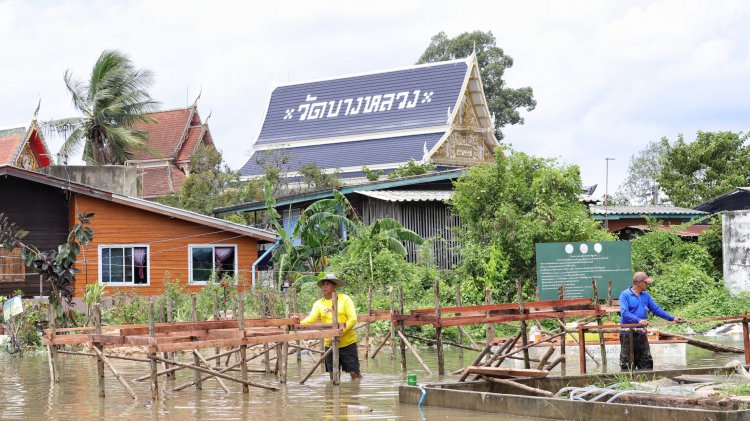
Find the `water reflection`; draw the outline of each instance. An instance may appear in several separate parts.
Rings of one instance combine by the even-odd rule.
[[[170,391],[176,386],[193,380],[193,374],[183,370],[177,372],[176,380],[160,381],[164,398],[154,403],[150,402],[149,382],[130,382],[139,398],[133,401],[109,372],[105,373],[107,397],[103,400],[97,397],[96,369],[92,358],[83,356],[61,355],[61,382],[50,388],[48,365],[44,353],[28,355],[21,360],[0,353],[2,376],[0,383],[0,420],[31,419],[70,420],[104,419],[133,421],[142,419],[161,420],[243,420],[252,419],[275,420],[319,419],[412,420],[435,420],[448,419],[497,420],[499,415],[426,407],[422,412],[414,405],[399,405],[397,386],[404,381],[398,360],[390,358],[389,352],[385,351],[374,360],[362,361],[364,380],[354,382],[344,375],[340,387],[332,387],[327,375],[318,370],[303,386],[297,382],[313,366],[309,358],[304,358],[299,365],[294,357],[289,359],[289,383],[278,392],[251,388],[250,394],[243,394],[239,386],[225,380],[230,392],[226,394],[214,379],[204,381],[202,392],[191,388],[177,392]],[[716,366],[743,357],[737,354],[724,354],[688,347],[687,366]],[[147,364],[112,359],[112,363],[126,379],[133,379],[147,373]],[[407,360],[410,374],[416,374],[420,383],[441,380],[437,375],[427,375],[409,354]],[[446,349],[446,369],[450,371],[461,367],[456,349]],[[436,354],[432,348],[420,350],[422,356],[430,367],[437,367]],[[252,380],[277,384],[274,375],[252,374]],[[578,367],[572,363],[568,365],[568,374],[577,374]],[[477,354],[465,351],[465,361],[471,361]],[[727,343],[741,347],[741,342],[729,339]],[[260,370],[261,364],[250,366]]]

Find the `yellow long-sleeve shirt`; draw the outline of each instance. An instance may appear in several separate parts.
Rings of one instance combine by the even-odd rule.
[[[338,322],[346,324],[339,342],[339,347],[344,347],[356,342],[356,336],[354,331],[357,321],[357,316],[355,307],[351,298],[347,294],[338,293],[337,301],[338,311]],[[310,313],[305,319],[300,322],[302,324],[312,324],[317,322],[324,323],[332,323],[332,300],[324,297],[315,302]],[[325,338],[325,347],[331,347],[331,338]]]

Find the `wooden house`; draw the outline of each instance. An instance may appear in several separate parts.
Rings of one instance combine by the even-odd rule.
[[[132,159],[128,160],[125,164],[137,167],[139,180],[142,187],[141,197],[145,199],[155,199],[179,191],[190,172],[189,162],[198,145],[215,146],[207,122],[202,122],[195,102],[191,107],[159,111],[147,115],[155,121],[147,123],[140,122],[135,124],[135,128],[148,134],[148,146],[155,151],[156,155],[140,151],[134,152]]]
[[[382,71],[285,84],[273,88],[259,134],[252,147],[252,154],[239,171],[245,179],[263,177],[267,166],[279,167],[282,177],[295,179],[305,165],[314,164],[327,173],[336,172],[345,184],[358,184],[368,182],[362,171],[363,166],[388,173],[411,160],[428,162],[437,166],[438,171],[493,162],[493,153],[498,144],[494,134],[494,117],[490,114],[484,94],[477,60],[474,54],[467,58]]]
[[[94,232],[94,240],[82,250],[76,267],[80,270],[74,286],[76,297],[81,297],[87,284],[96,283],[112,287],[127,288],[144,295],[162,294],[164,281],[177,282],[188,291],[195,291],[201,288],[213,273],[238,278],[248,283],[252,279],[251,268],[258,256],[259,243],[273,242],[277,239],[274,233],[116,193],[109,192],[55,177],[10,166],[0,166],[0,211],[29,233],[24,241],[42,250],[54,249],[66,241],[68,233],[75,224],[79,213],[95,213],[90,225]],[[6,295],[17,289],[22,289],[25,295],[38,295],[42,287],[46,293],[47,285],[40,286],[38,274],[20,264],[20,250],[16,249],[11,253],[0,253],[0,294]]]
[[[685,208],[670,206],[614,206],[590,205],[589,208],[592,218],[600,221],[606,226],[609,232],[621,232],[625,235],[630,235],[634,233],[646,231],[643,227],[648,225],[647,218],[655,219],[660,225],[667,227],[680,225],[706,216],[706,212]]]

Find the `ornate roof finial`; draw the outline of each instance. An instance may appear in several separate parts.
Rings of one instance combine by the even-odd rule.
[[[475,55],[476,55],[476,41],[473,41],[473,47],[472,54]]]
[[[32,121],[32,125],[36,126],[37,123],[38,113],[40,109],[41,101],[41,97],[38,102],[38,104],[35,111],[33,115]]]
[[[198,95],[195,99],[193,105],[193,107],[196,107],[197,105],[197,103],[200,98],[202,94],[202,85],[201,87]]]

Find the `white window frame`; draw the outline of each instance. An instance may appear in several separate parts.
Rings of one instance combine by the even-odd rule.
[[[150,246],[147,244],[100,244],[98,247],[98,281],[99,285],[111,286],[115,286],[119,287],[123,286],[132,287],[147,287],[151,285],[151,275],[150,271],[151,265]],[[102,261],[103,249],[110,249],[113,248],[146,248],[146,270],[147,282],[143,284],[136,284],[134,281],[130,282],[103,282],[103,266]],[[134,271],[135,269],[135,265],[133,265]]]
[[[193,263],[192,252],[193,248],[212,248],[213,257],[212,259],[215,263],[215,247],[234,247],[234,278],[238,280],[238,274],[239,270],[238,263],[238,244],[190,244],[188,247],[188,277],[190,285],[206,285],[208,281],[193,281]]]

